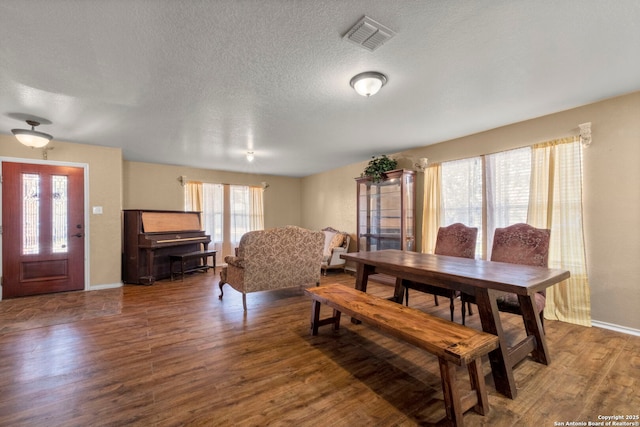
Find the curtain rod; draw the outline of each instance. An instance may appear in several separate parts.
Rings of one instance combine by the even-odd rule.
[[[246,185],[242,184],[220,183],[214,183],[206,182],[209,184],[215,184],[231,186],[232,185],[241,186],[245,186],[251,188],[261,188],[266,190],[266,189],[271,186],[266,182],[262,181],[260,185]],[[191,180],[187,180],[186,176],[181,176],[177,178],[179,179],[178,180],[183,186],[187,183],[203,184],[205,182],[201,181]]]
[[[467,157],[463,157],[449,160],[431,163],[426,166],[427,168],[441,164],[447,162],[460,160],[464,160],[476,157],[488,156],[509,151],[516,150],[528,147],[535,148],[542,147],[548,145],[555,145],[576,142],[581,141],[584,147],[588,146],[588,144],[584,143],[582,135],[575,135],[562,138],[558,138],[542,142],[530,144],[508,149],[485,153]]]

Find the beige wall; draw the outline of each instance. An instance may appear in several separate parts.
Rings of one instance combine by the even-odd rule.
[[[254,186],[260,186],[262,182],[266,182],[269,186],[264,193],[265,217],[265,228],[270,228],[288,225],[299,225],[301,221],[301,179],[255,174],[228,172],[158,164],[125,161],[123,166],[124,178],[123,209],[130,209],[184,210],[184,191],[178,179],[181,176],[186,176],[188,180],[207,182]]]
[[[72,144],[53,140],[49,145],[55,149],[48,151],[48,160],[52,162],[69,162],[88,165],[88,190],[89,222],[88,226],[89,236],[89,283],[91,287],[112,286],[121,284],[121,211],[122,173],[122,154],[120,149],[82,144]],[[22,145],[11,135],[0,135],[0,156],[10,161],[27,162],[33,159],[42,160],[42,150],[29,148]],[[103,215],[93,215],[91,211],[92,206],[103,206]]]
[[[368,161],[366,161],[303,178],[302,191],[302,226],[311,229],[321,229],[328,226],[351,234],[350,251],[357,251],[356,234],[356,199],[357,195],[355,178],[360,176]]]
[[[578,134],[578,124],[592,122],[593,144],[584,150],[584,213],[588,268],[591,288],[592,320],[640,330],[640,312],[637,307],[640,300],[640,185],[640,92],[616,98],[469,136],[395,154],[401,167],[413,169],[412,165],[421,157],[427,157],[430,162],[439,162],[485,154]],[[355,206],[356,186],[353,178],[359,176],[367,161],[304,178],[302,186],[302,225],[309,228],[318,228],[325,225],[330,225],[356,235],[356,211]],[[421,230],[422,199],[417,196],[418,224],[417,230]],[[417,195],[423,193],[420,184]],[[423,175],[418,174],[419,183]]]

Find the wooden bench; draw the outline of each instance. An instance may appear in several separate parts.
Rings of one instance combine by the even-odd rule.
[[[174,263],[179,262],[180,268],[181,280],[185,279],[183,274],[196,271],[208,271],[209,268],[213,268],[215,275],[216,261],[216,250],[204,250],[202,251],[194,251],[186,253],[174,254],[169,254],[170,266],[170,274],[172,282],[175,274],[179,274],[174,272]],[[187,268],[187,262],[194,259],[201,260],[201,263],[194,267]],[[210,255],[213,259],[213,265],[207,265],[207,259]]]
[[[339,329],[341,312],[347,314],[351,317],[373,326],[389,335],[396,337],[438,356],[447,419],[455,426],[463,426],[463,413],[473,408],[478,414],[485,415],[489,410],[487,393],[481,366],[481,357],[500,346],[498,337],[484,332],[475,330],[394,302],[383,299],[340,284],[331,284],[304,290],[312,298],[311,333],[317,335],[319,326],[331,324],[334,330]],[[456,367],[467,365],[472,390],[463,396],[456,384]],[[320,320],[320,311],[321,303],[333,308],[333,316]]]

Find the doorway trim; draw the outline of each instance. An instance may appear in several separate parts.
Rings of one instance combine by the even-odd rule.
[[[90,227],[91,227],[89,215],[89,165],[85,163],[54,161],[34,159],[19,158],[0,156],[0,171],[2,163],[7,162],[56,166],[62,166],[82,168],[84,176],[84,186],[83,190],[84,196],[84,220],[85,228],[84,251],[84,285],[83,290],[86,291],[91,288],[89,283],[90,273]],[[0,278],[3,270],[2,247],[2,238],[0,238]],[[2,219],[2,211],[1,207],[2,201],[2,190],[3,186],[0,185],[0,224]],[[2,300],[2,284],[0,284],[0,300]]]

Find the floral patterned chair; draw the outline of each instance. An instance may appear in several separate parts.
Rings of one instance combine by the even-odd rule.
[[[476,244],[478,229],[475,227],[468,227],[460,223],[455,223],[445,227],[439,227],[437,236],[434,253],[440,255],[468,258],[475,258]],[[434,295],[435,304],[438,305],[437,295],[449,298],[450,302],[450,309],[451,321],[454,321],[454,300],[459,294],[459,292],[432,285],[412,282],[405,282],[405,305],[409,305],[409,288]],[[472,314],[470,304],[469,306],[469,314]]]
[[[503,228],[499,228],[495,230],[491,256],[491,261],[503,262],[516,264],[547,267],[550,237],[550,229],[539,229],[526,224],[520,223]],[[497,301],[499,311],[522,315],[517,295],[510,293],[503,293]],[[543,312],[546,302],[546,296],[544,291],[536,293],[535,298],[536,307],[543,325]],[[462,316],[463,326],[465,322],[465,309],[464,302],[475,302],[471,296],[462,293]]]
[[[313,231],[293,226],[265,230],[253,231],[244,234],[241,239],[237,251],[237,256],[225,256],[227,266],[223,268],[220,275],[221,279],[219,285],[221,293],[218,298],[223,299],[223,285],[226,283],[236,290],[242,293],[243,307],[246,312],[246,294],[251,292],[307,285],[320,283],[322,255],[325,239],[324,232]]]
[[[321,268],[325,276],[326,276],[328,269],[341,269],[344,271],[346,264],[346,260],[340,258],[340,255],[348,252],[350,241],[350,234],[336,230],[330,227],[326,227],[322,231],[325,235],[325,240]]]

